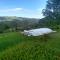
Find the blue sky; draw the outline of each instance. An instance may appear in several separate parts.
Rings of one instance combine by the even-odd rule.
[[[0,0],[0,16],[18,16],[23,17],[36,18],[42,18],[43,17],[42,13],[42,9],[44,9],[46,5],[46,1],[48,0]]]

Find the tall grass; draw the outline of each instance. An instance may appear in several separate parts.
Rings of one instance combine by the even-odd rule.
[[[60,33],[60,32],[53,34],[49,35],[51,36],[47,38],[47,41],[44,41],[45,37],[40,38],[42,37],[41,36],[35,37],[30,36],[30,37],[25,36],[17,32],[12,32],[14,33],[9,33],[1,35],[0,36],[1,37],[3,38],[0,38],[0,49],[1,47],[0,54],[0,60],[60,60],[60,45],[59,47],[60,43],[60,35],[59,37]]]
[[[0,58],[2,60],[55,60],[56,58],[54,54],[55,54],[54,50],[50,49],[47,49],[44,45],[38,44],[39,42],[31,44],[33,43],[31,42],[26,42],[28,43],[25,42],[20,44],[19,44],[11,48],[7,49],[1,53]]]
[[[1,34],[0,37],[0,51],[2,51],[7,48],[11,46],[13,46],[21,42],[22,40],[22,38],[20,34],[16,32],[14,34],[13,32],[11,33]]]

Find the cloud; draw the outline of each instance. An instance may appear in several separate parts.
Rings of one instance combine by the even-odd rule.
[[[36,18],[42,18],[43,16],[41,12],[42,12],[42,9],[41,8],[33,10],[21,8],[15,8],[11,9],[0,9],[0,16],[18,16],[23,17]]]
[[[21,8],[14,8],[12,9],[1,9],[0,12],[12,12],[21,11],[23,9]]]

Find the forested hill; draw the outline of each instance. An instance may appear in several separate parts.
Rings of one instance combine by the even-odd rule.
[[[9,16],[5,16],[1,17],[0,15],[0,32],[2,32],[8,29],[11,29],[9,30],[15,31],[20,30],[18,31],[26,29],[30,29],[34,28],[38,26],[38,23],[40,19],[30,18],[19,17],[13,16],[14,17]]]
[[[0,16],[0,21],[8,21],[19,20],[21,21],[26,20],[37,22],[38,22],[39,19],[35,18],[30,18],[22,17],[10,16]]]
[[[40,19],[30,18],[18,17],[13,16],[15,17],[11,17],[5,16],[7,17],[0,17],[0,33],[7,31],[5,30],[10,31],[20,31],[32,29],[38,28],[42,28],[46,27],[54,29],[60,29],[60,20],[58,19],[54,19],[56,20],[49,18],[51,17],[47,17]]]

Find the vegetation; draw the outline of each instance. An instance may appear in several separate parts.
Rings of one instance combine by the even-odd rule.
[[[47,3],[46,7],[47,8],[43,9],[43,14],[45,17],[41,19],[26,18],[18,17],[14,17],[16,16],[12,17],[7,17],[9,16],[5,17],[0,17],[0,60],[60,60],[60,0],[48,0]],[[28,30],[31,29],[36,28],[40,28],[42,27],[46,27],[57,30],[57,31],[56,33],[47,35],[34,37],[32,36],[29,37],[24,35],[19,32],[22,31],[26,29]]]
[[[47,2],[46,9],[43,10],[43,14],[47,17],[47,16],[53,19],[59,19],[60,17],[60,0],[48,0]]]
[[[43,11],[42,10],[43,14],[45,17],[41,19],[28,18],[16,17],[17,16],[11,17],[7,17],[9,16],[4,17],[0,17],[0,33],[14,31],[22,31],[26,29],[29,30],[30,29],[44,27],[48,27],[54,29],[60,29],[60,0],[48,0],[46,6],[45,10],[44,8]]]
[[[60,0],[48,0],[46,6],[45,10],[44,8],[43,10],[44,11],[42,11],[44,16],[46,17],[42,19],[41,18],[42,23],[40,21],[41,28],[42,26],[45,27],[49,27],[55,29],[59,29],[60,27],[59,28],[60,24]],[[42,24],[43,22],[45,24]]]
[[[16,17],[0,17],[0,33],[2,33],[12,31],[20,31],[25,29],[29,29],[36,28],[36,26],[38,23],[40,19],[28,18]]]
[[[18,32],[12,32],[10,33],[5,33],[0,35],[0,60],[60,60],[60,32],[55,33],[50,35],[49,39],[48,37],[46,42],[44,39],[46,38],[42,37],[41,39],[41,36],[35,37],[31,37],[33,36],[29,37],[25,36]]]

